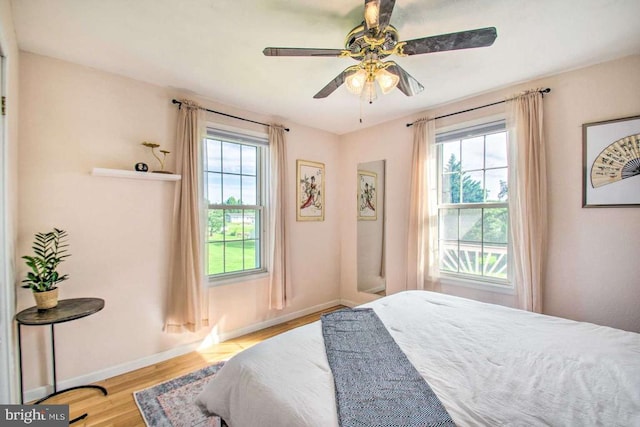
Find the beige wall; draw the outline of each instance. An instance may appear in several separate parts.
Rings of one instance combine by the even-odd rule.
[[[152,165],[154,160],[140,142],[149,139],[174,152],[176,107],[169,101],[180,94],[155,86],[38,55],[21,53],[20,101],[19,226],[18,256],[28,253],[33,233],[57,227],[69,231],[71,257],[62,265],[71,278],[60,286],[61,298],[100,297],[107,301],[104,310],[95,315],[56,327],[58,380],[96,379],[154,361],[154,357],[171,355],[201,341],[207,333],[174,335],[162,333],[168,271],[170,231],[174,183],[98,177],[89,174],[93,167],[132,169],[135,162],[144,161]],[[297,223],[293,208],[289,213],[293,295],[291,306],[281,312],[268,310],[267,280],[259,280],[210,288],[212,329],[215,336],[227,336],[286,315],[294,315],[324,304],[335,304],[339,297],[339,254],[335,249],[338,238],[338,136],[292,123],[283,123],[292,129],[287,135],[287,146],[290,201],[295,198],[295,160],[299,158],[323,162],[326,166],[326,220],[321,223]],[[43,356],[48,349],[48,336],[42,328],[24,328],[26,390],[32,390],[49,382]],[[200,100],[207,107],[261,121],[278,120]],[[252,130],[265,128],[211,114],[209,119]],[[18,311],[34,304],[29,290],[18,289]],[[18,273],[24,275],[25,267],[19,261]],[[170,155],[169,170],[174,165]]]
[[[410,181],[410,170],[412,143],[412,133],[400,120],[386,124],[370,128],[341,137],[341,167],[343,184],[340,189],[340,196],[345,208],[340,211],[340,217],[342,233],[341,249],[342,253],[341,274],[341,298],[352,304],[358,304],[377,298],[370,294],[357,291],[357,216],[355,201],[357,190],[357,175],[358,163],[380,160],[385,160],[386,198],[386,257],[385,265],[387,294],[405,290],[404,283],[406,264],[406,230],[408,217],[407,208],[409,202],[407,185]]]
[[[544,100],[549,182],[549,203],[550,235],[546,284],[544,290],[544,313],[640,332],[640,285],[637,266],[640,250],[637,237],[640,233],[640,208],[582,208],[582,123],[640,115],[640,55],[622,59],[522,84],[437,108],[420,115],[390,122],[342,137],[344,153],[341,167],[346,184],[341,195],[343,203],[350,203],[354,190],[350,177],[356,173],[357,163],[381,158],[388,160],[388,209],[387,288],[390,293],[405,289],[405,271],[407,214],[412,133],[404,124],[424,116],[433,117],[493,102],[528,88],[551,87],[552,91]],[[357,292],[355,278],[356,252],[353,215],[343,214],[340,219],[343,229],[341,279],[341,296],[357,303],[371,299],[368,295]],[[513,295],[484,292],[475,289],[449,286],[442,288],[444,292],[507,305],[514,305]],[[503,113],[504,105],[438,121],[435,127],[442,128],[485,116]]]
[[[203,339],[206,334],[168,335],[161,332],[166,289],[173,185],[167,182],[127,180],[89,176],[92,167],[131,168],[136,161],[154,162],[139,141],[153,140],[172,151],[176,112],[169,100],[181,94],[166,89],[42,56],[23,53],[20,57],[20,137],[17,188],[20,195],[17,257],[28,252],[33,233],[56,226],[70,231],[72,256],[64,266],[72,278],[61,285],[61,298],[96,296],[107,300],[102,313],[57,327],[59,379],[64,383],[109,376],[189,348]],[[432,110],[431,117],[498,100],[526,88],[549,86],[554,91],[544,99],[550,187],[550,244],[544,304],[546,313],[640,332],[640,292],[635,265],[640,255],[640,247],[631,237],[640,233],[639,208],[581,209],[581,124],[640,114],[640,56],[636,56],[503,89]],[[213,339],[268,324],[342,299],[346,303],[362,303],[375,297],[356,291],[356,214],[355,205],[357,163],[386,159],[387,221],[387,289],[389,293],[405,290],[407,211],[413,130],[404,125],[423,115],[415,115],[341,137],[288,122],[289,200],[295,200],[295,159],[319,161],[326,164],[326,218],[324,222],[295,222],[295,209],[289,208],[293,290],[292,306],[282,312],[267,311],[267,283],[265,279],[210,288]],[[48,336],[39,328],[25,328],[26,389],[31,390],[49,382],[42,354],[48,350]],[[512,295],[481,292],[475,289],[447,287],[445,292],[512,306]],[[200,99],[205,106],[260,121],[277,121],[276,117],[265,117]],[[440,128],[502,111],[497,107],[451,118],[437,124]],[[255,131],[261,127],[211,115],[215,121]],[[17,305],[20,309],[33,305],[30,292],[19,288]],[[18,274],[24,274],[24,267],[18,262]]]

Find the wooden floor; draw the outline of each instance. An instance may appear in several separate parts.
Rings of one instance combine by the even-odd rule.
[[[109,394],[105,397],[97,390],[82,390],[72,391],[47,400],[46,404],[70,404],[70,418],[73,418],[88,412],[88,417],[73,424],[74,427],[86,426],[141,427],[145,425],[133,397],[133,392],[141,390],[199,369],[216,362],[229,359],[233,355],[266,339],[291,329],[310,323],[319,319],[321,314],[343,308],[338,306],[240,337],[194,352],[108,379],[94,384],[100,385],[107,388]]]

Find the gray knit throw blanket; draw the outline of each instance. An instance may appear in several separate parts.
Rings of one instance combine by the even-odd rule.
[[[334,377],[339,422],[341,427],[372,427],[376,426],[393,427],[399,426],[425,427],[438,426],[447,427],[455,425],[444,407],[430,387],[407,358],[373,310],[365,308],[340,310],[322,316],[322,329],[328,361]]]

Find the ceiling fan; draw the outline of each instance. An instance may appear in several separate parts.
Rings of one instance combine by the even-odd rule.
[[[371,103],[377,96],[376,82],[384,95],[396,87],[407,96],[413,96],[423,91],[424,87],[395,62],[381,60],[391,55],[404,56],[489,46],[493,44],[497,36],[496,28],[491,27],[433,36],[399,42],[398,31],[389,23],[396,0],[365,0],[364,9],[364,21],[348,33],[344,49],[267,47],[262,51],[265,56],[348,57],[359,61],[359,64],[348,67],[316,94],[313,98],[326,98],[345,82],[349,91],[362,97]]]

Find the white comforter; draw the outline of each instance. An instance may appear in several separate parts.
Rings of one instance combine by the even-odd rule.
[[[365,305],[373,308],[396,341],[439,398],[457,425],[480,426],[640,426],[640,334],[547,316],[425,291],[410,291],[393,295]],[[320,322],[315,322],[272,338],[242,352],[227,362],[206,387],[196,402],[204,409],[221,416],[232,427],[338,426],[333,381],[324,348]]]

